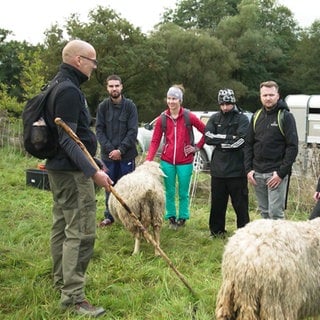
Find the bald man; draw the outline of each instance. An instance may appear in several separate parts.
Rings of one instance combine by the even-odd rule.
[[[86,299],[84,290],[85,284],[85,275],[88,265],[93,253],[96,229],[96,204],[94,182],[98,185],[107,189],[112,182],[108,175],[102,169],[98,170],[92,165],[76,142],[61,128],[57,128],[57,132],[59,144],[57,155],[46,161],[50,186],[53,196],[53,223],[51,231],[51,251],[53,262],[53,277],[54,285],[61,293],[61,308],[70,309],[78,314],[93,317],[101,316],[106,311],[101,307],[94,307]],[[82,40],[72,40],[62,49],[62,63],[55,78],[60,82],[49,98],[48,119],[59,117],[75,132],[92,156],[95,156],[97,149],[97,142],[95,134],[90,129],[91,118],[88,109],[86,99],[80,88],[81,84],[90,79],[92,72],[97,68],[96,51],[92,45]]]

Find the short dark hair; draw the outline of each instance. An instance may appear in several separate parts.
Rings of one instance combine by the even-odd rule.
[[[108,82],[108,81],[112,80],[116,80],[120,82],[122,85],[122,81],[120,77],[120,76],[113,74],[115,75],[111,75],[107,77],[106,82],[107,84]]]

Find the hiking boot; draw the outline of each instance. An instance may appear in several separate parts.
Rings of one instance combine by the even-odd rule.
[[[88,301],[85,300],[81,302],[74,305],[74,313],[79,314],[77,315],[82,315],[90,317],[94,317],[94,318],[98,317],[102,315],[106,312],[104,308],[100,307],[96,307],[90,304]]]
[[[178,219],[177,224],[178,227],[182,227],[186,225],[185,224],[186,220],[184,219]]]
[[[169,229],[171,229],[176,230],[177,228],[176,218],[175,217],[171,217],[167,220],[169,220]]]

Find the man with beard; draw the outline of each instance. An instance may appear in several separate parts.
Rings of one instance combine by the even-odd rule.
[[[105,99],[99,104],[96,117],[96,133],[101,149],[101,157],[107,169],[108,174],[115,184],[124,175],[131,172],[135,169],[135,158],[138,154],[136,146],[136,142],[138,130],[138,115],[136,106],[132,100],[125,98],[122,94],[123,87],[121,78],[116,75],[110,75],[106,81],[106,87],[109,97]],[[108,201],[110,193],[106,191],[106,209],[104,213],[104,218],[99,224],[100,227],[110,226],[115,220],[109,211],[108,205]]]
[[[292,113],[290,113],[287,104],[280,97],[278,84],[274,81],[265,81],[260,84],[260,98],[262,107],[256,111],[251,120],[246,138],[245,153],[245,167],[249,183],[254,187],[261,217],[265,219],[285,219],[284,211],[286,207],[286,201],[289,183],[292,167],[298,153],[298,137],[295,119]]]

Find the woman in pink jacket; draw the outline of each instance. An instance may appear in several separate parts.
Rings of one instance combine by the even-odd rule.
[[[146,160],[151,161],[153,160],[161,142],[163,134],[164,136],[164,143],[161,155],[160,165],[166,176],[164,180],[166,199],[166,207],[165,220],[169,220],[169,226],[174,229],[180,226],[184,226],[186,220],[190,218],[189,197],[189,189],[193,168],[193,164],[194,154],[202,148],[204,144],[204,136],[202,136],[199,142],[194,146],[192,142],[191,131],[194,126],[199,132],[204,133],[205,125],[197,116],[182,107],[183,95],[184,90],[182,86],[178,85],[171,86],[167,93],[167,104],[168,108],[164,112],[166,123],[165,132],[163,128],[162,116],[159,116],[156,122],[150,146]],[[176,177],[178,181],[179,204],[177,209],[175,204],[176,184]],[[190,120],[190,126],[186,125],[186,115]]]

